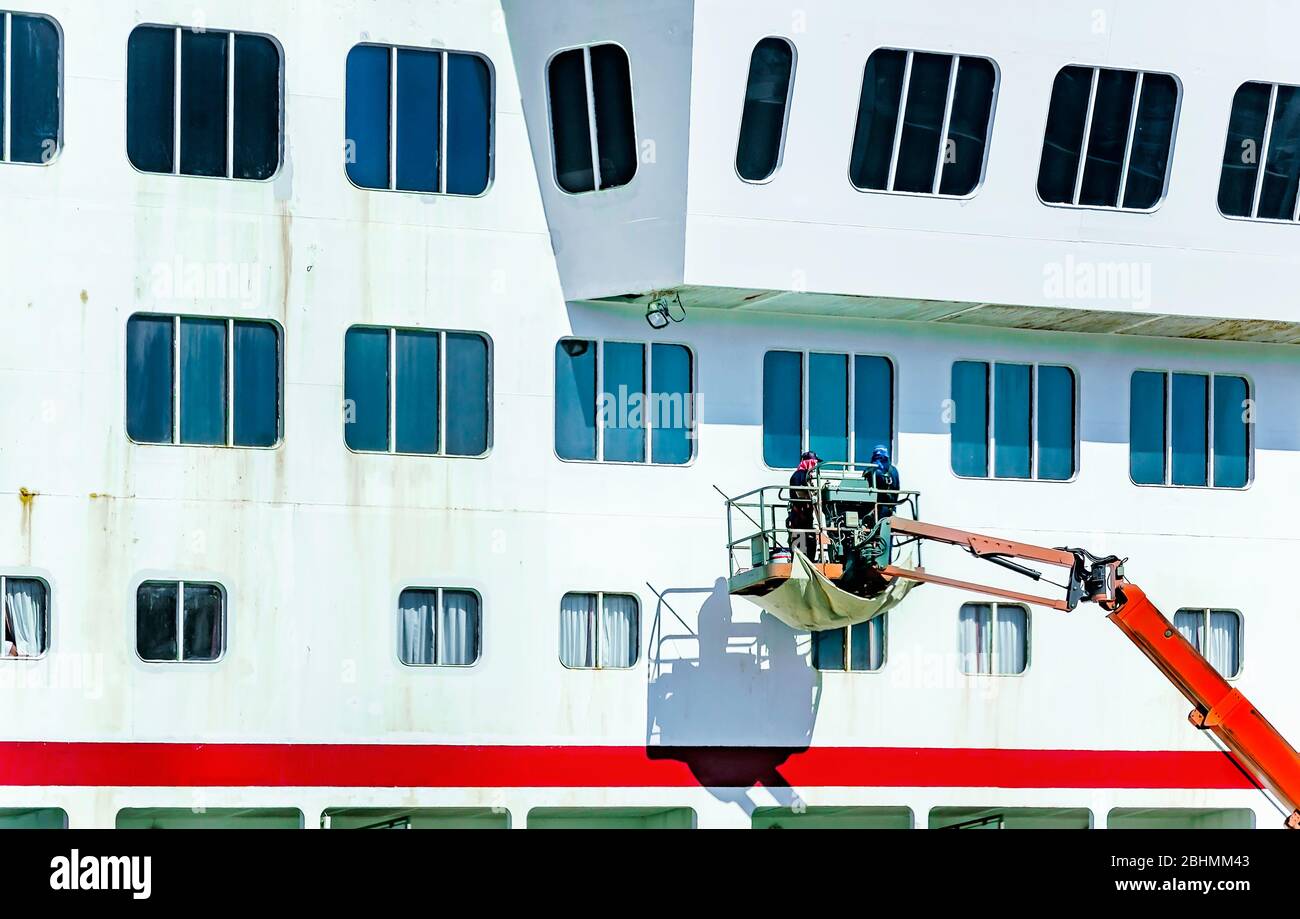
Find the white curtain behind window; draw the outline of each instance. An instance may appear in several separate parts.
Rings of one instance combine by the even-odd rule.
[[[988,633],[991,616],[991,607],[987,604],[968,603],[961,607],[959,617],[959,652],[962,672],[968,674],[989,673],[991,662],[985,650],[984,636]]]
[[[479,604],[477,596],[471,592],[443,590],[442,605],[437,618],[436,639],[436,663],[446,666],[468,666],[474,664],[478,656]]]
[[[430,665],[434,663],[434,615],[436,607],[436,591],[408,590],[402,593],[400,600],[400,658],[404,663],[412,665]]]
[[[603,614],[601,618],[600,653],[600,667],[627,668],[635,665],[639,650],[637,600],[632,596],[605,595]]]
[[[997,608],[997,622],[994,652],[997,673],[1007,675],[1018,675],[1026,670],[1028,642],[1027,638],[1028,622],[1027,612],[1023,607],[999,604]]]
[[[11,640],[16,657],[39,657],[46,651],[45,619],[45,587],[40,581],[10,578],[6,580],[5,617],[8,634],[6,638]]]
[[[1176,630],[1199,652],[1204,653],[1201,632],[1205,614],[1203,610],[1192,610],[1184,609],[1176,612],[1173,621]]]
[[[1240,619],[1236,612],[1228,610],[1211,610],[1209,614],[1209,633],[1204,654],[1208,661],[1226,678],[1235,677],[1239,671],[1241,658],[1240,647]]]
[[[592,594],[570,593],[563,597],[561,605],[560,644],[560,657],[563,665],[570,668],[594,668],[596,664],[594,623],[596,608],[596,596]]]

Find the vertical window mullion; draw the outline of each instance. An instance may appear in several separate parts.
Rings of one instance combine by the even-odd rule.
[[[396,453],[398,416],[397,393],[397,330],[393,328],[388,328],[388,368],[389,386],[388,397],[390,422],[388,428],[388,453]]]
[[[595,412],[594,417],[597,441],[596,445],[597,461],[604,462],[605,420],[602,409],[604,404],[604,356],[605,344],[603,340],[598,340],[592,343],[596,349]]]
[[[931,194],[939,194],[946,155],[948,136],[951,125],[951,119],[954,102],[956,82],[961,59],[961,55],[953,55],[952,59],[943,119],[939,138],[940,142]]]
[[[1266,117],[1265,128],[1258,160],[1258,167],[1252,202],[1251,213],[1251,218],[1257,218],[1268,154],[1272,138],[1272,131],[1279,84],[1273,83],[1270,88],[1270,98]]]
[[[231,31],[228,35],[227,48],[227,65],[228,71],[226,117],[227,130],[226,169],[226,176],[229,180],[234,178],[235,130],[235,50],[236,34]]]
[[[438,426],[438,455],[446,455],[446,440],[449,421],[447,414],[447,382],[448,378],[447,365],[447,331],[440,331],[438,355],[439,361]]]
[[[985,362],[987,407],[986,434],[988,461],[987,473],[990,478],[998,479],[996,460],[996,372],[997,362]]]
[[[1145,76],[1144,72],[1139,72],[1136,77],[1132,100],[1132,104],[1125,144],[1125,150],[1122,161],[1118,194],[1116,201],[1116,207],[1123,209],[1132,148],[1135,138],[1139,105]]]
[[[653,413],[650,407],[653,390],[652,344],[646,343],[643,348],[642,424],[644,449],[647,464],[653,465],[655,461],[653,454],[652,417]]]
[[[181,153],[182,133],[181,129],[182,113],[182,57],[183,51],[182,28],[178,26],[175,31],[174,60],[174,97],[173,101],[174,115],[173,160],[173,175],[181,175]]]
[[[846,357],[848,367],[847,371],[846,420],[846,429],[848,433],[848,440],[846,461],[851,465],[856,462],[856,370],[857,354],[850,353]]]
[[[584,67],[587,93],[586,97],[589,125],[594,187],[593,191],[600,191],[603,184],[603,178],[601,174],[598,133],[596,117],[595,94],[591,55],[591,46],[583,48]]]
[[[1210,373],[1206,379],[1206,482],[1209,487],[1214,487],[1215,415],[1215,380],[1217,374]]]
[[[181,394],[181,347],[182,325],[181,317],[177,316],[173,318],[172,370],[171,375],[173,419],[172,444],[180,444],[181,416],[182,407]]]
[[[895,128],[887,187],[889,191],[894,191],[898,162],[899,153],[906,115],[906,110],[911,77],[913,66],[914,52],[909,50],[906,56],[904,71],[900,95],[897,121]]]
[[[397,191],[397,154],[398,132],[397,126],[398,106],[398,49],[394,46],[389,49],[389,81],[390,85],[389,106],[389,190]]]
[[[0,161],[7,162],[11,159],[12,117],[12,73],[13,65],[12,14],[4,13],[0,15],[3,21],[0,25],[0,29],[3,33],[4,67],[0,71],[0,91],[3,95],[3,112],[0,120],[3,136],[0,140]]]
[[[1165,372],[1164,377],[1165,387],[1164,410],[1165,435],[1164,484],[1168,485],[1172,483],[1173,433],[1173,418],[1174,414],[1172,401],[1173,397],[1172,384],[1172,372]]]
[[[177,663],[184,663],[183,635],[183,629],[184,625],[183,616],[185,585],[183,580],[178,582],[177,589],[176,614],[176,627],[177,641],[176,643]]]
[[[438,650],[439,642],[440,613],[443,608],[443,587],[435,588],[435,605],[432,612],[430,633],[432,645],[429,656],[433,666],[440,665]]]
[[[596,601],[594,605],[593,616],[591,627],[593,655],[593,667],[601,670],[601,655],[600,628],[603,609],[603,592],[595,593]]]
[[[227,400],[226,437],[228,446],[234,446],[235,410],[235,387],[236,383],[235,374],[234,349],[235,343],[235,321],[231,318],[227,323],[226,356],[226,388]]]
[[[1072,202],[1075,206],[1079,204],[1093,125],[1100,69],[1095,66],[1092,71],[1088,108],[1088,112],[1085,121],[1081,150],[1075,180],[1074,192]]]
[[[449,52],[443,51],[440,55],[440,93],[438,123],[439,137],[439,160],[438,193],[445,193],[447,186],[447,160],[448,140],[447,136],[448,120],[448,102]]]
[[[1038,423],[1040,398],[1038,382],[1039,364],[1033,363],[1030,370],[1030,381],[1029,404],[1030,426],[1029,446],[1030,454],[1030,480],[1037,480],[1039,471],[1039,451],[1038,447],[1039,427]]]
[[[810,449],[810,422],[809,418],[810,384],[809,376],[810,368],[810,353],[804,350],[801,354],[801,387],[800,398],[801,402],[800,411],[801,435],[801,454]]]

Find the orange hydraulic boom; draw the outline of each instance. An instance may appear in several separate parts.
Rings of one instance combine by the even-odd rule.
[[[1194,726],[1215,735],[1242,769],[1260,785],[1273,793],[1290,813],[1285,826],[1300,830],[1300,755],[1240,692],[1231,686],[1151,602],[1140,588],[1125,579],[1123,561],[1117,557],[1099,558],[1081,549],[1048,549],[897,517],[888,521],[894,535],[941,542],[967,549],[972,554],[1038,581],[1043,574],[1012,559],[1062,567],[1070,570],[1066,599],[1054,599],[931,575],[923,569],[905,569],[890,565],[879,570],[887,578],[900,578],[944,585],[1040,605],[1069,612],[1080,602],[1095,602],[1109,613],[1108,619],[1121,629],[1194,706],[1188,718]]]

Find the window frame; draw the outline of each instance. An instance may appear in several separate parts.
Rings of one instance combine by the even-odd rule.
[[[977,599],[964,602],[958,608],[958,616],[956,620],[957,654],[958,671],[960,675],[970,678],[1023,678],[1029,673],[1033,664],[1032,639],[1033,627],[1032,623],[1033,612],[1029,604],[1010,601],[1004,602],[992,599]],[[998,619],[998,609],[1003,606],[1020,608],[1025,614],[1025,665],[1023,670],[1017,673],[1007,673],[996,671],[988,673],[966,671],[962,665],[961,638],[961,610],[968,606],[990,606],[991,610],[990,628],[996,630]],[[991,651],[990,656],[992,661],[995,651]]]
[[[882,45],[873,49],[864,61],[857,84],[859,100],[854,110],[855,126],[860,114],[860,99],[868,67],[873,56],[880,51],[894,51],[906,54],[904,74],[899,103],[899,111],[891,153],[889,185],[893,185],[897,171],[914,54],[928,54],[951,57],[954,61],[950,73],[944,113],[944,123],[938,151],[938,165],[930,193],[888,189],[878,189],[859,187],[853,182],[852,171],[854,148],[853,137],[850,138],[849,158],[845,174],[849,187],[858,193],[959,201],[970,200],[980,193],[987,179],[987,170],[993,143],[993,133],[1001,87],[1001,69],[996,59],[980,54],[964,54],[951,50],[935,50]],[[949,136],[958,70],[962,58],[972,58],[988,61],[993,67],[994,79],[982,161],[978,181],[970,192],[961,196],[940,193],[946,145]]]
[[[741,105],[741,116],[737,127],[735,147],[737,153],[732,162],[733,168],[738,179],[748,185],[760,186],[772,183],[782,168],[789,138],[789,130],[799,64],[799,54],[797,46],[793,40],[781,35],[772,34],[763,36],[756,40],[750,50],[750,61],[740,99]],[[759,44],[768,40],[776,40],[784,42],[791,49],[791,60],[789,80],[785,102],[780,141],[774,166],[772,170],[765,178],[757,180],[746,178],[740,174],[739,165],[740,142],[743,137],[744,125],[744,107],[747,100],[750,72],[752,68],[753,55]]]
[[[1207,635],[1209,631],[1210,614],[1214,612],[1224,612],[1233,614],[1237,620],[1237,666],[1236,673],[1231,676],[1221,673],[1205,655],[1203,650],[1197,649],[1199,653],[1224,680],[1234,682],[1240,678],[1245,669],[1245,618],[1239,609],[1232,607],[1186,607],[1180,606],[1175,611],[1174,617],[1170,619],[1171,626],[1177,614],[1187,612],[1202,614],[1202,623]],[[1175,631],[1178,635],[1177,626],[1174,625]]]
[[[138,663],[151,667],[212,667],[224,663],[231,645],[230,594],[223,581],[207,576],[186,577],[170,574],[145,575],[136,581],[131,597],[132,653]],[[139,590],[150,583],[177,587],[177,660],[148,660],[140,655],[139,640]],[[222,642],[220,654],[212,660],[184,660],[184,589],[187,584],[203,587],[216,587],[221,597],[221,634]]]
[[[644,622],[642,599],[636,592],[619,590],[606,591],[580,590],[564,590],[557,612],[563,612],[563,599],[571,595],[595,596],[596,600],[595,617],[595,664],[591,667],[573,667],[564,662],[562,653],[563,619],[557,621],[557,659],[564,670],[577,673],[594,673],[603,672],[626,673],[634,671],[640,666],[643,654],[642,630]],[[631,598],[635,602],[636,612],[636,627],[634,631],[636,638],[636,653],[632,663],[626,667],[603,666],[599,663],[601,658],[600,631],[600,620],[604,613],[604,601],[607,596]]]
[[[1090,69],[1093,73],[1079,161],[1075,176],[1074,203],[1048,202],[1041,197],[1038,186],[1042,165],[1034,175],[1034,192],[1039,203],[1044,206],[1069,210],[1089,210],[1107,213],[1151,214],[1160,209],[1169,196],[1184,98],[1184,84],[1175,72],[1083,63],[1071,60],[1057,68],[1047,94],[1048,100],[1039,135],[1042,139],[1039,145],[1040,160],[1046,140],[1051,111],[1052,88],[1061,72],[1071,67]],[[1113,207],[1078,203],[1087,159],[1087,152],[1091,135],[1096,93],[1100,70],[1111,70],[1138,74],[1135,83],[1135,101],[1129,122],[1124,163],[1121,169],[1121,182],[1117,195],[1117,205]],[[1143,209],[1122,207],[1123,195],[1126,186],[1129,160],[1136,128],[1136,120],[1144,78],[1148,74],[1168,77],[1175,83],[1176,99],[1170,130],[1170,142],[1161,194],[1151,207]]]
[[[1257,404],[1255,383],[1252,376],[1245,373],[1191,369],[1163,369],[1140,366],[1132,369],[1129,375],[1128,423],[1129,429],[1126,436],[1129,452],[1127,475],[1131,485],[1141,488],[1189,489],[1200,491],[1243,492],[1252,489],[1255,479],[1255,455],[1256,449],[1255,422],[1246,424],[1247,476],[1243,486],[1219,486],[1214,484],[1214,377],[1223,376],[1244,381],[1247,389],[1247,400]],[[1173,419],[1172,402],[1172,379],[1175,374],[1207,377],[1207,417],[1206,421],[1207,449],[1207,485],[1176,484],[1172,482]],[[1132,457],[1132,377],[1138,373],[1162,374],[1164,378],[1164,481],[1160,483],[1140,483],[1133,478]]]
[[[695,349],[685,342],[674,340],[652,341],[644,340],[567,335],[557,339],[556,348],[568,341],[593,343],[597,349],[595,387],[596,459],[573,459],[559,455],[555,434],[559,419],[557,396],[553,389],[550,400],[552,409],[551,442],[553,455],[561,462],[585,465],[618,466],[638,468],[686,469],[694,466],[699,457],[700,421],[692,407],[692,425],[688,432],[688,440],[691,445],[691,458],[685,463],[661,463],[653,460],[653,431],[657,429],[648,423],[643,426],[646,458],[643,462],[604,459],[605,445],[605,427],[601,421],[600,402],[603,391],[605,366],[604,350],[606,344],[636,345],[643,349],[643,371],[647,396],[652,393],[653,345],[677,346],[685,349],[691,361],[690,388],[689,395],[693,403],[699,393],[698,382],[699,364]],[[552,367],[552,387],[554,382],[554,367]]]
[[[815,354],[846,357],[848,366],[846,416],[849,438],[848,448],[851,461],[857,442],[857,433],[854,418],[856,403],[856,357],[884,359],[889,365],[891,372],[891,427],[890,438],[891,460],[897,465],[899,442],[899,365],[892,354],[851,351],[838,351],[815,348],[791,348],[773,347],[765,349],[759,362],[759,381],[757,391],[760,397],[759,449],[763,467],[771,471],[786,472],[796,469],[796,465],[777,467],[768,465],[763,452],[762,396],[765,384],[764,365],[768,354],[775,352],[796,353],[801,355],[801,452],[809,450],[810,357]]]
[[[134,446],[189,449],[277,451],[285,445],[285,373],[286,353],[284,328],[274,319],[141,311],[128,315],[124,325],[123,408],[123,430],[129,443]],[[180,441],[181,417],[180,322],[190,320],[209,322],[220,321],[225,323],[226,346],[225,365],[226,403],[226,444],[187,444]],[[136,318],[172,319],[172,440],[168,442],[137,441],[131,435],[127,421],[130,409],[129,370],[130,338],[130,321]],[[273,444],[265,446],[247,446],[234,443],[234,414],[235,404],[233,327],[234,323],[263,324],[275,328],[277,343],[277,437]]]
[[[961,481],[989,481],[1019,483],[1041,483],[1051,485],[1065,485],[1074,483],[1080,475],[1081,453],[1082,386],[1080,371],[1071,363],[1034,360],[1013,360],[967,357],[954,357],[949,366],[949,400],[955,399],[951,389],[951,369],[958,363],[982,363],[988,368],[986,379],[988,405],[986,428],[986,440],[989,474],[982,476],[961,475],[953,468],[951,456],[952,424],[947,425],[950,445],[947,469],[952,476]],[[998,363],[1031,367],[1031,400],[1029,408],[1031,427],[1030,449],[1031,475],[1027,478],[1000,476],[995,474],[996,383],[995,370]],[[1073,383],[1073,472],[1067,479],[1047,479],[1038,477],[1040,449],[1038,440],[1039,420],[1039,399],[1038,370],[1043,366],[1068,370],[1071,374]]]
[[[284,46],[276,36],[263,32],[202,27],[204,33],[227,33],[226,154],[226,176],[205,176],[180,172],[182,129],[179,116],[182,92],[182,32],[197,30],[194,26],[145,21],[136,23],[128,34],[125,46],[125,75],[130,63],[129,38],[142,28],[168,29],[175,33],[175,69],[173,89],[173,109],[178,113],[173,128],[174,145],[172,172],[157,172],[140,169],[131,161],[127,139],[130,129],[128,108],[124,101],[122,114],[123,138],[128,147],[126,162],[133,171],[140,175],[225,182],[229,181],[252,185],[264,185],[276,182],[284,171],[287,145],[287,56]],[[278,156],[276,168],[272,174],[262,179],[234,177],[233,133],[234,113],[234,71],[233,60],[234,38],[240,36],[266,39],[275,47],[279,55],[278,105]],[[124,77],[123,90],[124,96],[130,91]]]
[[[347,336],[354,330],[382,330],[388,333],[388,407],[389,414],[388,449],[381,451],[357,450],[348,444],[346,421],[340,428],[345,449],[353,455],[363,457],[413,457],[452,460],[484,460],[494,452],[495,408],[495,342],[489,333],[477,330],[356,323],[345,328],[339,380],[346,381],[347,353]],[[480,336],[487,348],[487,378],[485,415],[487,431],[485,452],[474,455],[400,452],[396,450],[397,425],[396,420],[396,335],[401,332],[439,335],[439,444],[445,448],[447,431],[447,386],[446,338],[448,334]],[[340,390],[346,405],[346,385],[340,382]]]
[[[497,141],[497,73],[493,61],[486,53],[455,48],[425,47],[366,40],[350,46],[344,62],[346,82],[346,69],[352,50],[361,47],[376,47],[388,50],[389,134],[388,138],[389,152],[388,162],[389,178],[387,188],[376,188],[356,184],[348,172],[346,160],[343,165],[345,178],[351,187],[362,192],[405,194],[469,200],[485,198],[492,190],[496,181]],[[447,116],[449,55],[457,54],[475,57],[483,61],[487,67],[489,76],[488,143],[487,182],[482,192],[472,195],[440,191],[425,191],[397,188],[397,64],[398,51],[435,53],[440,55],[439,152],[439,183],[445,190],[447,171]],[[346,116],[347,96],[345,85],[344,92],[345,122]],[[345,143],[348,130],[344,124]]]
[[[0,31],[3,35],[3,56],[0,60],[0,91],[3,95],[0,141],[0,166],[19,166],[46,168],[55,164],[62,156],[65,144],[66,92],[65,88],[66,38],[62,25],[54,16],[41,12],[6,9],[0,9]],[[12,19],[14,15],[42,19],[50,23],[56,31],[58,39],[57,72],[57,105],[58,113],[56,152],[46,161],[35,163],[11,160],[12,112]]]
[[[810,633],[812,643],[809,650],[809,662],[815,672],[825,674],[844,674],[854,676],[863,676],[880,675],[884,672],[889,660],[889,636],[888,611],[875,619],[827,631],[842,633],[844,667],[832,669],[822,668],[815,665],[814,661],[817,633]],[[880,643],[880,666],[873,669],[852,669],[852,656],[851,629],[871,626],[877,619],[882,620]]]
[[[54,645],[53,622],[54,591],[49,580],[44,574],[25,572],[18,569],[0,568],[0,616],[3,616],[3,607],[7,594],[6,589],[8,580],[23,581],[32,581],[38,583],[43,587],[45,595],[44,614],[45,635],[46,639],[45,647],[40,655],[27,657],[0,657],[0,662],[20,664],[43,661],[48,658]],[[4,629],[0,625],[0,633]]]
[[[1259,223],[1279,225],[1300,225],[1300,191],[1290,220],[1257,216],[1259,209],[1268,155],[1272,139],[1276,101],[1279,89],[1285,87],[1300,90],[1300,84],[1263,80],[1246,80],[1238,85],[1228,106],[1228,119],[1224,129],[1225,142],[1230,133],[1236,95],[1249,84],[1261,84],[1269,87],[1270,95],[1268,108],[1266,112],[1265,129],[1258,161],[1259,168],[1256,176],[1251,215],[1232,215],[1223,212],[1219,200],[1218,188],[1216,187],[1215,204],[1217,213],[1225,219],[1250,223]],[[1220,187],[1223,179],[1223,164],[1220,162]]]
[[[618,191],[631,186],[641,171],[641,140],[637,104],[637,88],[631,54],[626,45],[614,39],[595,39],[588,42],[569,45],[557,49],[548,56],[543,68],[542,85],[546,88],[548,143],[551,164],[550,175],[554,187],[563,195],[570,198],[581,198],[585,196]],[[598,135],[595,116],[595,90],[591,65],[591,50],[602,45],[613,45],[622,50],[628,61],[628,79],[636,168],[628,182],[608,188],[601,188]],[[590,191],[571,192],[560,184],[555,146],[555,126],[553,105],[549,84],[550,67],[561,54],[577,50],[583,50],[586,76],[586,93],[594,186]]]
[[[484,602],[482,592],[477,587],[465,586],[428,586],[421,582],[409,582],[399,587],[394,603],[393,609],[395,613],[394,656],[401,667],[416,671],[468,671],[477,668],[482,662],[485,654],[484,627]],[[466,664],[448,664],[444,663],[416,664],[403,660],[401,653],[401,604],[402,598],[408,591],[437,592],[437,610],[441,612],[444,592],[461,593],[473,595],[478,603],[478,627],[476,631],[476,655],[472,663]]]

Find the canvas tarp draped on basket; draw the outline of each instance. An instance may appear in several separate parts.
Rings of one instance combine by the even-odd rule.
[[[786,582],[768,594],[746,598],[796,630],[821,631],[841,628],[869,621],[896,607],[918,582],[897,578],[879,595],[868,600],[840,589],[822,574],[806,556],[796,550],[793,554],[790,577]],[[910,556],[900,560],[903,567],[911,567]]]

